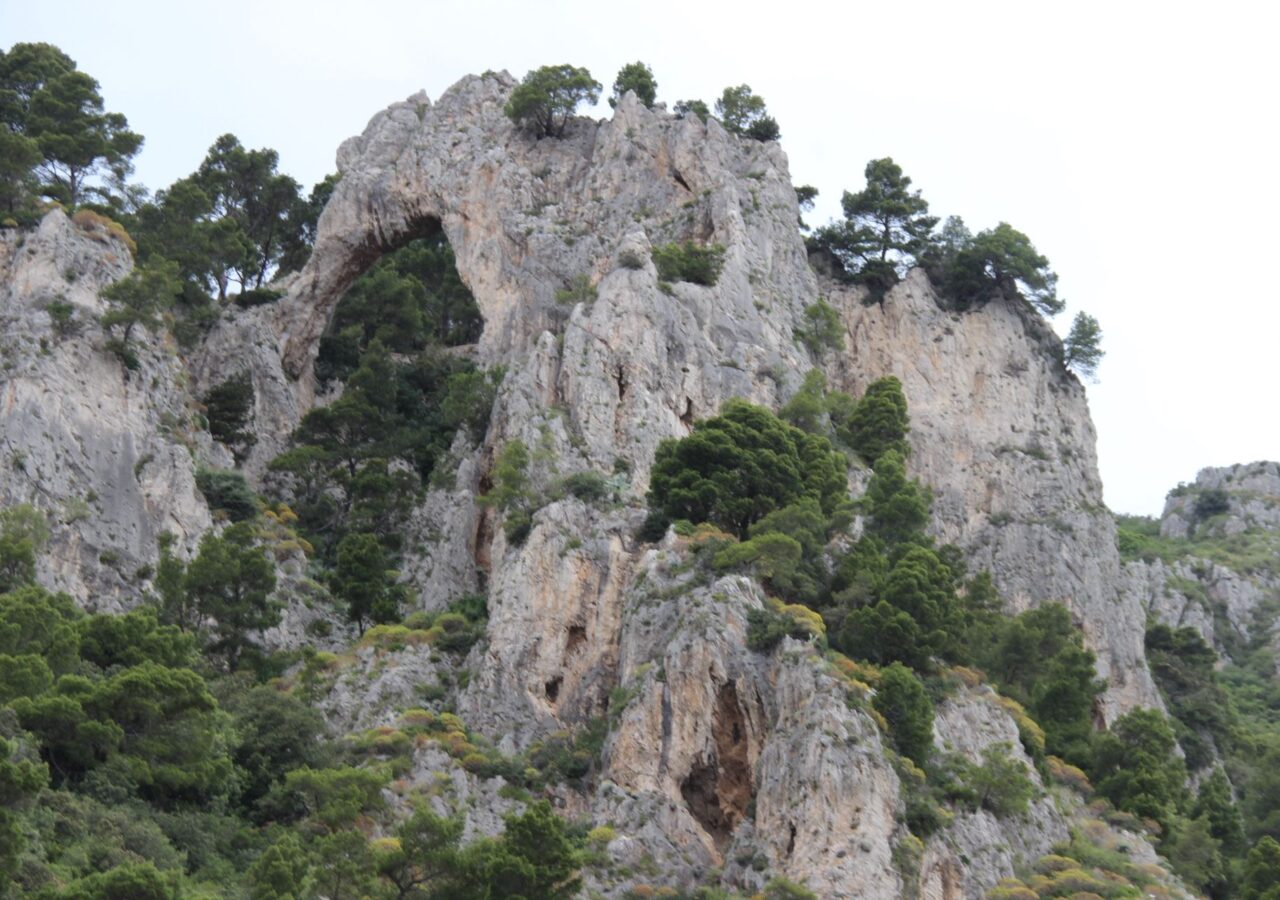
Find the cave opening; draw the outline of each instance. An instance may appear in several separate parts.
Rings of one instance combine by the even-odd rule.
[[[753,796],[753,777],[750,765],[746,723],[735,686],[729,682],[719,689],[712,725],[713,750],[708,756],[699,758],[681,784],[681,793],[691,814],[711,838],[717,849],[723,852],[728,846],[734,829],[748,814]]]

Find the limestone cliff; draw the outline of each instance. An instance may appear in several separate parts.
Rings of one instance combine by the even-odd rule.
[[[184,387],[188,379],[169,338],[157,335],[136,337],[140,368],[130,373],[108,350],[96,317],[107,308],[99,291],[128,272],[133,264],[129,248],[116,236],[91,224],[80,228],[57,209],[46,216],[35,233],[0,232],[0,318],[3,334],[4,371],[0,373],[0,504],[31,503],[45,513],[51,527],[51,541],[43,562],[42,580],[49,586],[69,591],[88,608],[117,609],[134,603],[147,578],[159,535],[168,530],[189,546],[210,526],[209,512],[195,485],[193,455],[200,444],[209,450],[209,438],[193,424],[194,410]],[[46,307],[52,302],[71,305],[71,324],[58,331]]]
[[[128,270],[127,252],[82,234],[56,212],[22,248],[9,236],[0,247],[10,367],[0,378],[5,502],[35,502],[56,515],[77,499],[97,506],[95,517],[59,519],[49,579],[90,603],[130,597],[129,577],[153,558],[157,533],[172,529],[190,542],[211,522],[194,486],[194,458],[228,459],[207,437],[185,438],[192,396],[242,370],[252,375],[256,442],[243,468],[255,480],[318,398],[312,367],[319,339],[344,291],[378,256],[441,228],[486,321],[474,358],[507,370],[483,441],[454,440],[454,485],[432,489],[414,512],[403,573],[424,610],[480,588],[488,592],[490,624],[452,698],[465,723],[513,753],[552,733],[603,720],[609,726],[590,792],[558,791],[563,807],[617,829],[606,853],[628,877],[592,876],[594,888],[615,897],[649,879],[678,887],[711,880],[756,889],[769,871],[804,881],[823,897],[976,896],[1065,836],[1069,818],[1043,796],[1023,820],[973,812],[913,851],[904,823],[904,791],[864,696],[808,645],[790,641],[769,655],[748,649],[745,616],[765,601],[759,585],[745,578],[697,579],[684,538],[646,546],[635,537],[655,448],[736,396],[777,408],[815,364],[855,395],[876,376],[898,375],[911,405],[911,471],[936,490],[934,531],[992,572],[1013,608],[1062,599],[1078,616],[1109,685],[1101,718],[1160,703],[1142,657],[1143,601],[1122,585],[1113,524],[1103,507],[1084,388],[1062,368],[1055,337],[1033,313],[1004,303],[962,314],[944,311],[923,273],[914,272],[879,304],[816,277],[807,260],[785,156],[777,145],[736,139],[713,120],[679,119],[624,97],[609,121],[574,120],[562,139],[531,140],[501,112],[514,80],[493,74],[463,79],[433,104],[421,93],[388,108],[338,151],[341,182],[321,218],[313,255],[277,304],[230,312],[186,362],[158,335],[130,374],[101,349],[99,289]],[[538,451],[532,473],[536,487],[579,469],[627,473],[622,503],[598,508],[569,497],[543,505],[524,544],[509,545],[491,510],[478,504],[500,446],[517,437]],[[421,649],[384,654],[363,648],[321,702],[336,728],[388,723],[440,669]],[[1017,724],[978,689],[947,703],[936,722],[937,739],[976,759],[988,743],[1017,742]],[[648,253],[657,244],[689,239],[725,247],[725,268],[714,286],[661,282]],[[824,293],[842,314],[846,346],[815,361],[795,338],[804,310]],[[498,828],[496,787],[452,768],[473,831]],[[41,304],[62,292],[85,313],[82,333],[55,341]],[[409,782],[429,781],[447,761],[430,746],[417,749]],[[556,296],[583,275],[595,290],[569,306]]]

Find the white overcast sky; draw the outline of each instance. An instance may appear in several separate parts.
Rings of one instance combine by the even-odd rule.
[[[586,65],[607,88],[620,65],[640,58],[656,72],[660,100],[714,99],[727,84],[750,83],[780,123],[794,181],[822,191],[812,223],[837,215],[841,190],[860,188],[866,160],[892,155],[940,215],[961,214],[974,231],[1004,220],[1027,233],[1056,269],[1069,310],[1056,324],[1062,334],[1079,308],[1101,320],[1107,354],[1090,394],[1107,503],[1114,511],[1159,514],[1166,491],[1204,466],[1280,458],[1276,368],[1280,326],[1277,280],[1280,190],[1280,14],[1267,2],[1081,2],[791,3],[431,2],[77,2],[0,0],[0,46],[40,40],[57,44],[100,82],[109,109],[122,112],[146,139],[136,177],[154,190],[192,171],[217,135],[234,131],[247,146],[277,148],[282,169],[309,186],[334,168],[334,151],[379,109],[422,88],[434,99],[465,73],[507,69],[518,77],[541,64]]]

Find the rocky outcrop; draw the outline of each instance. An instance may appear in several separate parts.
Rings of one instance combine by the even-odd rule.
[[[115,610],[136,602],[157,555],[157,540],[163,532],[171,532],[187,548],[211,525],[209,512],[195,485],[195,456],[202,444],[185,386],[187,378],[170,337],[136,330],[133,340],[140,366],[131,373],[104,346],[106,337],[96,322],[106,307],[100,291],[129,272],[133,258],[121,239],[89,222],[82,229],[57,209],[47,215],[34,233],[0,232],[0,326],[5,363],[0,378],[0,504],[30,503],[45,513],[52,536],[42,562],[41,583],[68,592],[89,609]],[[46,308],[54,301],[72,306],[71,326],[58,330]]]
[[[1280,530],[1280,463],[1263,461],[1220,468],[1204,468],[1191,486],[1181,485],[1170,492],[1161,519],[1161,535],[1168,537],[1185,539],[1193,536],[1200,517],[1196,503],[1206,490],[1224,493],[1228,507],[1211,529],[1213,533],[1229,536],[1242,533],[1250,529]]]
[[[946,830],[928,841],[922,858],[920,896],[929,900],[949,900],[982,896],[1002,879],[1017,871],[1022,871],[1069,836],[1069,821],[1049,794],[1021,744],[1017,725],[989,688],[977,688],[948,699],[939,707],[935,721],[935,745],[944,751],[958,753],[971,763],[981,764],[987,747],[1008,748],[1005,755],[1023,765],[1035,794],[1026,813],[1002,818],[985,809],[959,813]]]
[[[1160,523],[1160,534],[1168,543],[1166,550],[1181,553],[1181,558],[1133,560],[1125,564],[1125,593],[1144,606],[1151,617],[1172,627],[1192,627],[1227,660],[1254,639],[1261,628],[1263,635],[1276,628],[1275,616],[1266,613],[1270,602],[1280,596],[1280,566],[1276,554],[1280,532],[1280,463],[1257,462],[1221,468],[1203,468],[1192,485],[1180,485],[1170,492]],[[1212,498],[1214,504],[1206,510],[1205,498]]]
[[[311,363],[341,294],[379,255],[441,229],[486,322],[474,358],[505,373],[484,440],[455,439],[448,468],[411,515],[402,574],[424,610],[479,590],[488,594],[489,628],[448,695],[467,725],[513,755],[553,731],[607,727],[591,794],[560,799],[618,832],[606,851],[620,867],[648,869],[674,887],[710,881],[757,890],[771,872],[805,882],[823,897],[897,897],[921,884],[926,896],[973,896],[1065,834],[1061,817],[1041,798],[1027,821],[967,813],[924,849],[919,873],[905,864],[902,787],[864,692],[839,677],[813,646],[789,640],[769,654],[748,647],[747,615],[765,601],[760,585],[742,576],[713,578],[684,537],[644,546],[635,538],[655,449],[737,396],[777,408],[815,362],[795,338],[806,308],[824,292],[843,316],[847,346],[820,361],[832,385],[859,395],[874,377],[898,375],[912,409],[912,472],[936,489],[934,530],[990,570],[1014,609],[1060,599],[1072,607],[1109,683],[1104,716],[1160,703],[1142,659],[1143,618],[1151,604],[1122,587],[1113,524],[1103,508],[1084,390],[1062,367],[1057,339],[1029,309],[1001,302],[963,315],[945,310],[922,273],[914,272],[879,304],[865,305],[861,292],[818,281],[808,266],[785,157],[777,144],[738,140],[713,121],[673,117],[624,96],[610,121],[574,120],[563,138],[535,140],[517,130],[501,111],[515,80],[490,74],[463,79],[433,104],[419,94],[382,112],[338,151],[341,181],[320,220],[314,255],[276,304],[228,313],[183,369],[173,348],[156,338],[144,349],[141,370],[126,376],[90,324],[79,337],[52,340],[47,357],[28,352],[50,329],[40,303],[64,289],[87,317],[101,309],[98,290],[129,267],[119,248],[88,238],[55,214],[24,249],[5,238],[5,313],[28,348],[4,378],[0,430],[9,446],[5,502],[33,501],[52,512],[93,491],[101,509],[58,526],[50,579],[88,597],[130,596],[127,575],[152,558],[157,533],[171,529],[189,543],[212,524],[193,484],[194,457],[224,452],[190,432],[190,396],[247,371],[254,385],[254,445],[242,468],[260,484],[268,463],[318,397]],[[440,660],[423,647],[386,652],[367,644],[337,662],[323,708],[340,729],[385,725],[425,687],[446,681]],[[519,546],[506,540],[502,509],[478,505],[504,442],[520,439],[531,450],[532,531]],[[940,709],[938,739],[970,757],[992,742],[1018,743],[1014,723],[984,696],[967,694]],[[664,281],[650,257],[654,247],[685,239],[724,248],[724,267],[714,286]],[[464,774],[426,743],[415,748],[413,780],[452,779],[463,800],[496,805],[494,789]],[[565,475],[588,469],[615,477],[616,496],[589,505],[557,489]],[[272,642],[293,648],[317,618],[295,608]],[[467,818],[474,832],[497,830],[496,806]],[[614,897],[637,883],[634,878],[595,885]],[[299,558],[293,559],[299,598],[306,591]]]
[[[988,568],[1007,603],[1016,611],[1043,602],[1064,601],[1082,627],[1107,685],[1103,715],[1108,720],[1132,708],[1162,706],[1146,667],[1142,643],[1145,609],[1122,591],[1114,523],[1104,506],[1096,461],[1096,437],[1081,383],[1062,366],[1060,344],[1044,322],[1022,303],[993,302],[974,312],[947,311],[922,271],[915,270],[879,303],[868,303],[865,291],[824,282],[823,289],[841,315],[847,334],[846,351],[828,354],[822,363],[831,384],[858,397],[874,379],[892,374],[901,380],[911,415],[911,471],[934,490],[934,528],[939,538],[966,548],[975,569]]]

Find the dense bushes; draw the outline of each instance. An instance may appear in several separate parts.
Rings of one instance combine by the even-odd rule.
[[[669,282],[683,281],[705,286],[712,286],[717,282],[723,265],[725,248],[719,244],[706,247],[687,241],[683,243],[669,243],[652,248],[652,257],[660,279]]]
[[[735,399],[726,403],[719,416],[696,423],[692,435],[681,440],[666,440],[658,447],[651,475],[649,505],[668,520],[687,519],[693,522],[710,522],[746,540],[750,527],[768,514],[807,497],[816,501],[824,513],[831,514],[845,494],[844,459],[823,439],[787,425],[765,409]]]

